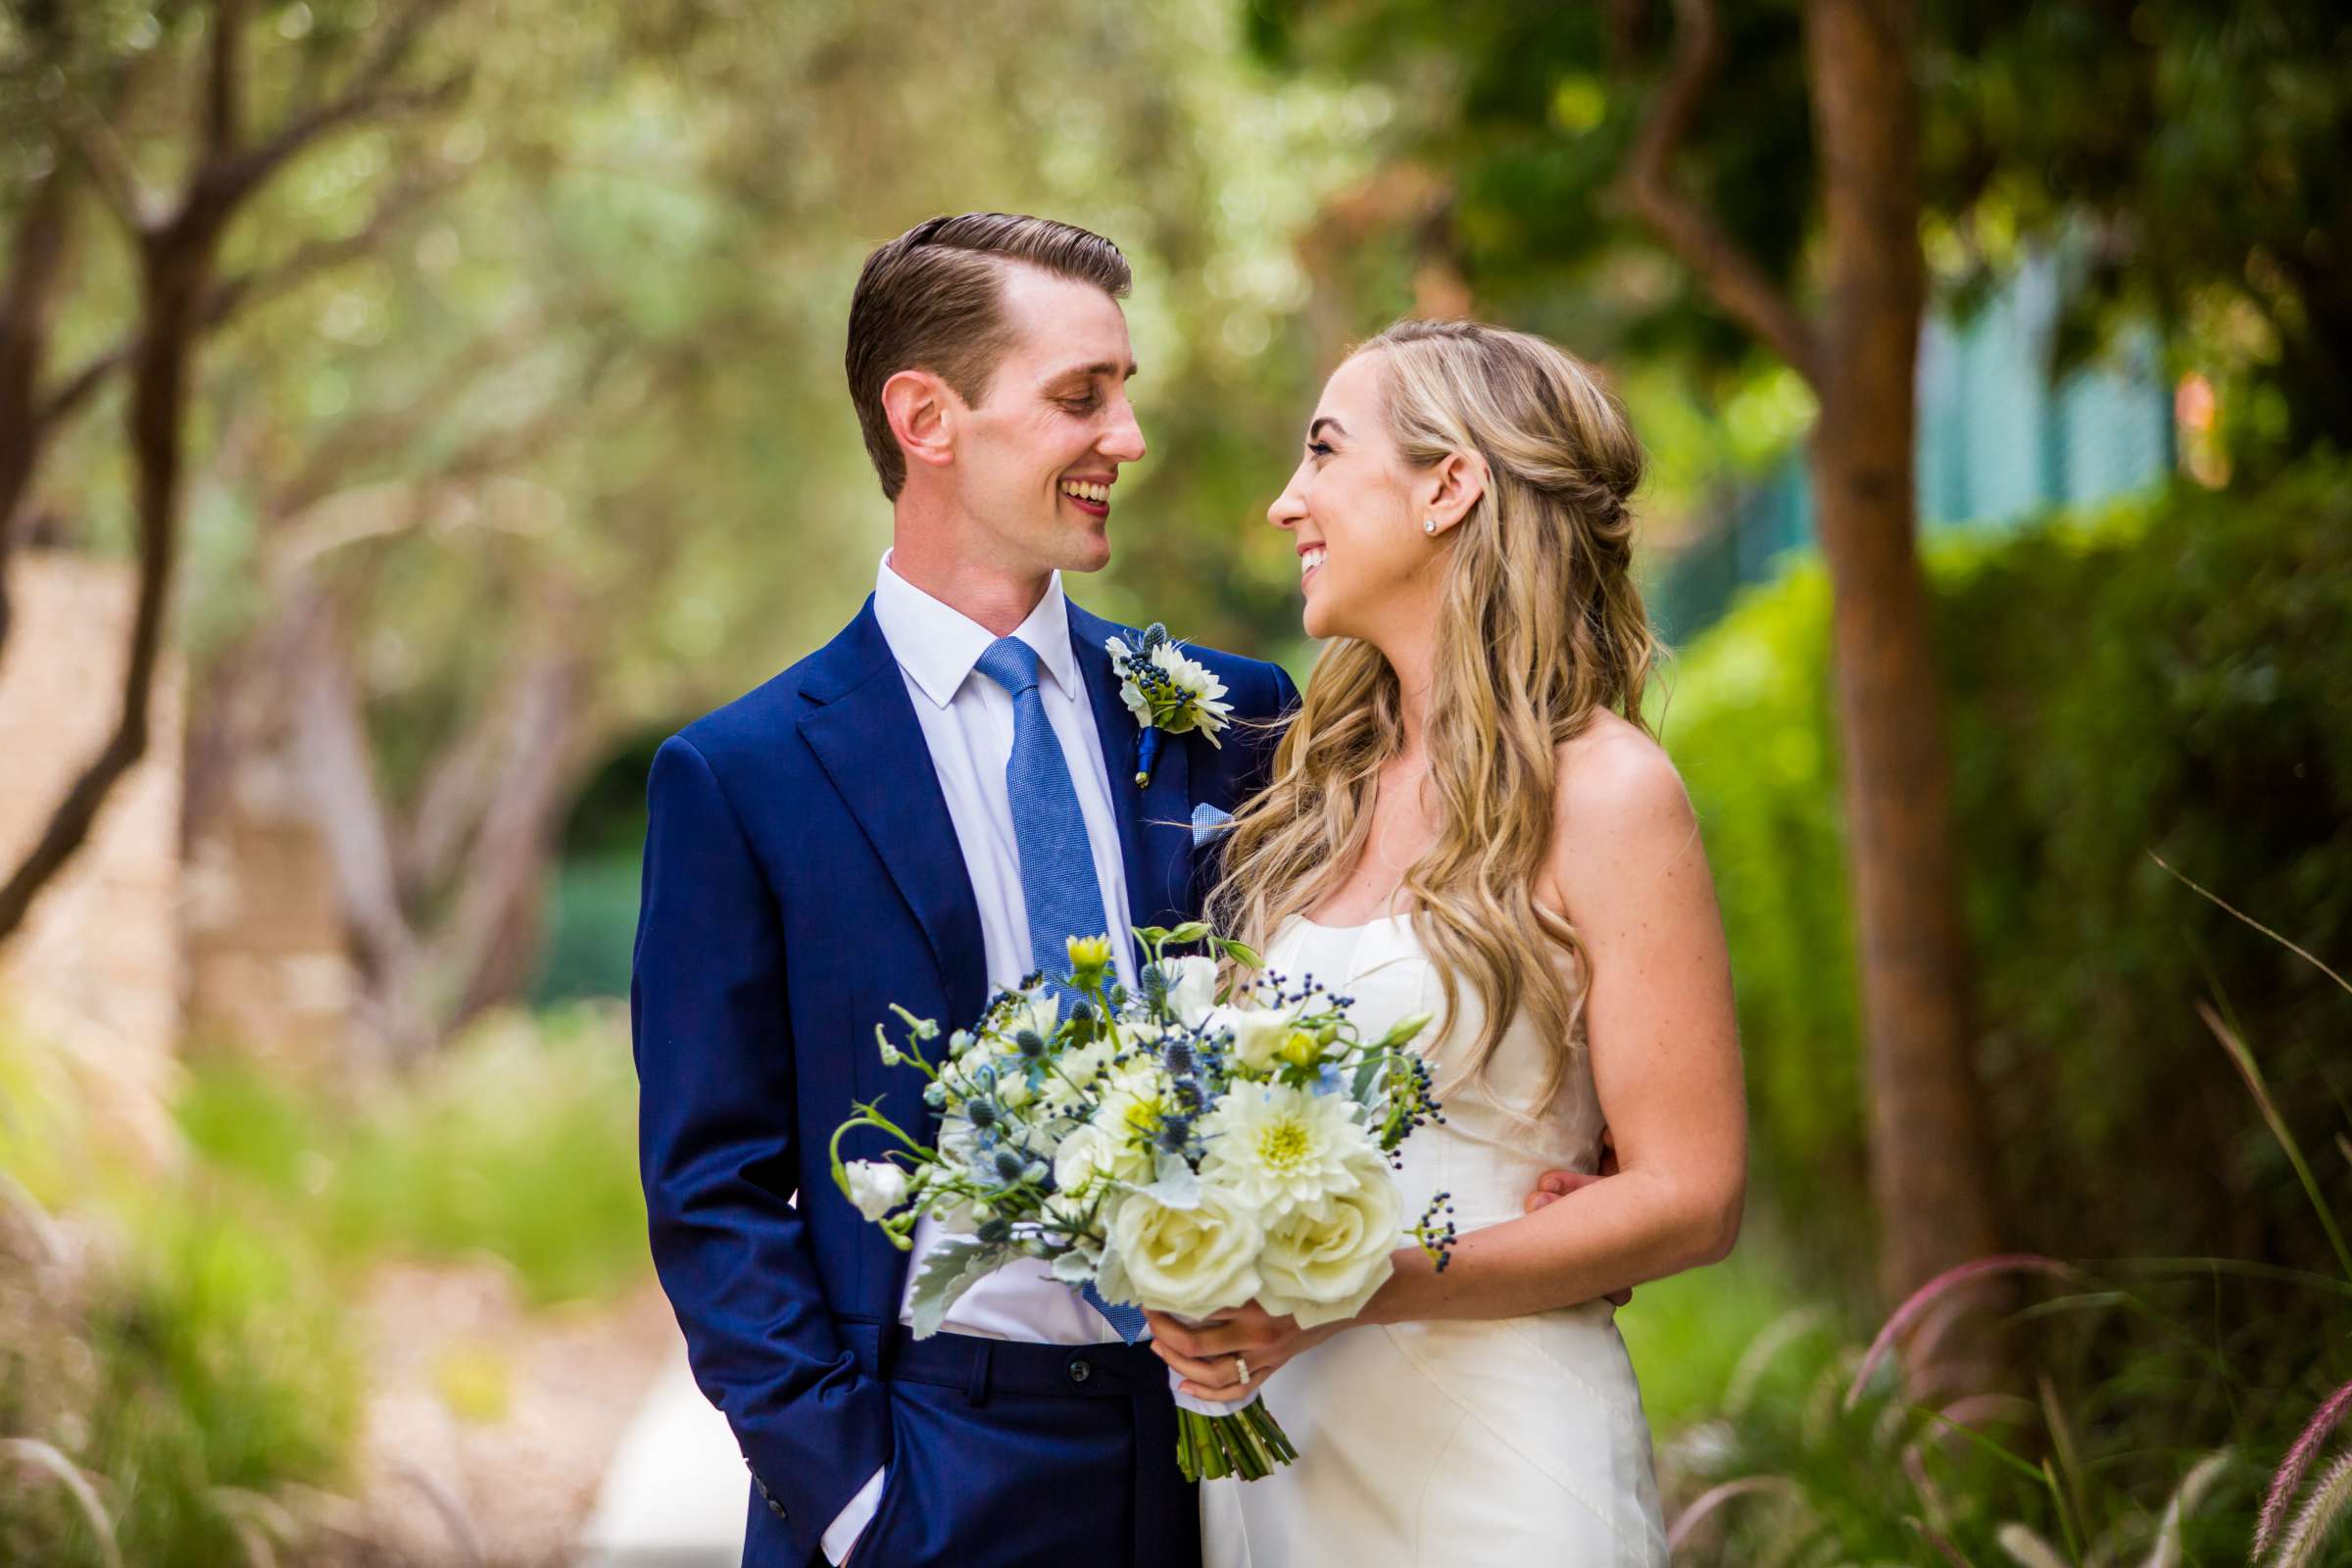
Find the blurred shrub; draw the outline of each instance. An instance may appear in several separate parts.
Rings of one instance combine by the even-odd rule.
[[[2352,1087],[2340,997],[2316,970],[2188,891],[2149,858],[2150,852],[2322,956],[2352,952],[2352,463],[2318,462],[2254,494],[2191,490],[1989,541],[1943,538],[1930,548],[1936,640],[1948,683],[1969,918],[1981,990],[1979,1071],[1986,1087],[2010,1240],[2062,1257],[2212,1253],[2330,1267],[2302,1193],[2193,1005],[2213,998],[2241,1024],[2290,1119],[2309,1145],[2333,1148]],[[1807,1250],[1860,1282],[1870,1244],[1853,957],[1829,680],[1827,581],[1816,564],[1757,591],[1688,653],[1661,711],[1664,734],[1697,804],[1723,897],[1750,1075],[1759,1187]],[[2339,1209],[2352,1192],[2352,1159],[2330,1155],[2322,1176]]]
[[[2284,1385],[2207,1339],[2212,1325],[2195,1290],[2125,1277],[2044,1279],[2028,1290],[2039,1355],[2048,1369],[2032,1396],[1922,1385],[1897,1352],[1872,1361],[1819,1314],[1793,1314],[1754,1338],[1721,1398],[1717,1418],[1687,1427],[1660,1447],[1660,1465],[1678,1564],[1690,1568],[1807,1563],[2182,1565],[2286,1561],[2250,1552],[2268,1483],[2323,1402],[2352,1369],[2352,1353],[2340,1333]],[[2338,1564],[2352,1558],[2352,1535],[2340,1518],[2313,1532],[2314,1553],[2298,1562]],[[2124,1318],[2157,1326],[2120,1371],[2105,1343]],[[2342,1319],[2341,1286],[2314,1296]]]
[[[70,1091],[36,1053],[0,1039],[0,1080],[31,1093],[10,1100],[0,1153],[0,1437],[13,1445],[0,1471],[0,1562],[93,1566],[110,1560],[175,1568],[249,1560],[249,1542],[288,1544],[291,1514],[270,1500],[290,1483],[327,1487],[341,1479],[357,1427],[360,1372],[321,1256],[303,1235],[236,1203],[200,1165],[165,1181],[113,1180],[75,1156],[89,1131]],[[77,1173],[93,1184],[68,1188],[65,1173]]]
[[[634,938],[639,909],[642,843],[625,849],[564,861],[553,882],[548,914],[548,930],[531,1003],[542,1007],[585,999],[622,997],[628,994],[632,970]],[[639,805],[639,825],[642,829],[643,808]]]
[[[330,1255],[348,1262],[391,1252],[442,1257],[486,1251],[514,1265],[527,1298],[536,1303],[610,1296],[644,1276],[650,1266],[635,1157],[635,1081],[622,1026],[612,1008],[579,1007],[537,1016],[510,1014],[487,1019],[390,1093],[354,1107],[303,1092],[231,1060],[198,1062],[180,1107],[182,1126],[209,1160],[270,1189]]]

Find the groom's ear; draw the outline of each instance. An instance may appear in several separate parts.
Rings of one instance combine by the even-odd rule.
[[[1459,522],[1471,512],[1487,488],[1488,478],[1485,463],[1475,455],[1458,451],[1449,454],[1425,472],[1420,488],[1418,513],[1437,521],[1436,533],[1442,535]]]
[[[910,463],[943,468],[952,462],[958,418],[963,410],[963,403],[942,377],[924,369],[899,370],[883,383],[881,402],[892,432]]]

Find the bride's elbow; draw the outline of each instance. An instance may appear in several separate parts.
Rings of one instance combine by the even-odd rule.
[[[1744,1202],[1744,1182],[1726,1191],[1704,1195],[1703,1200],[1693,1203],[1689,1217],[1686,1268],[1703,1267],[1723,1261],[1734,1249],[1741,1226]]]

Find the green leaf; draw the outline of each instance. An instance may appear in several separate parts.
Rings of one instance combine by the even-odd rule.
[[[913,1333],[918,1340],[939,1332],[945,1315],[960,1296],[983,1277],[1017,1256],[1014,1249],[964,1239],[949,1238],[940,1240],[926,1255],[918,1271],[910,1301]]]
[[[1179,945],[1198,942],[1211,934],[1211,928],[1207,922],[1195,920],[1184,923],[1167,933],[1166,941]]]
[[[1237,964],[1252,970],[1263,969],[1263,960],[1255,951],[1240,941],[1219,938],[1216,945]]]

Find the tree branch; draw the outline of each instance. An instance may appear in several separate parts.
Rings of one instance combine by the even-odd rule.
[[[246,0],[217,0],[209,32],[210,53],[203,104],[203,159],[209,165],[231,157],[241,145],[244,90],[242,56],[247,7]]]
[[[224,325],[247,305],[282,295],[317,275],[372,253],[407,216],[454,187],[456,179],[405,179],[388,195],[360,230],[337,239],[309,242],[278,262],[217,283],[207,300],[198,324],[207,331]],[[45,428],[72,416],[137,354],[137,339],[128,338],[83,363],[42,402],[34,417]]]
[[[20,502],[31,485],[45,438],[36,415],[37,385],[47,354],[49,327],[71,239],[70,180],[63,169],[54,169],[30,196],[17,223],[4,283],[0,283],[0,648],[5,648],[11,616],[6,577]]]
[[[442,107],[463,93],[469,77],[463,70],[425,86],[395,88],[389,84],[431,18],[450,7],[454,0],[412,0],[354,74],[342,95],[294,117],[272,136],[239,155],[209,165],[197,189],[191,191],[191,204],[202,202],[221,216],[232,210],[298,153],[334,129],[369,117]]]
[[[95,107],[77,98],[71,98],[56,126],[59,138],[84,167],[104,204],[131,236],[143,236],[152,225],[151,205],[125,150]]]
[[[1718,305],[1816,386],[1820,385],[1821,354],[1815,330],[1803,314],[1725,229],[1676,186],[1671,168],[1696,118],[1697,109],[1721,64],[1722,42],[1713,0],[1673,0],[1677,22],[1674,48],[1666,77],[1640,131],[1615,187],[1615,197],[1630,207],[1700,280]]]

